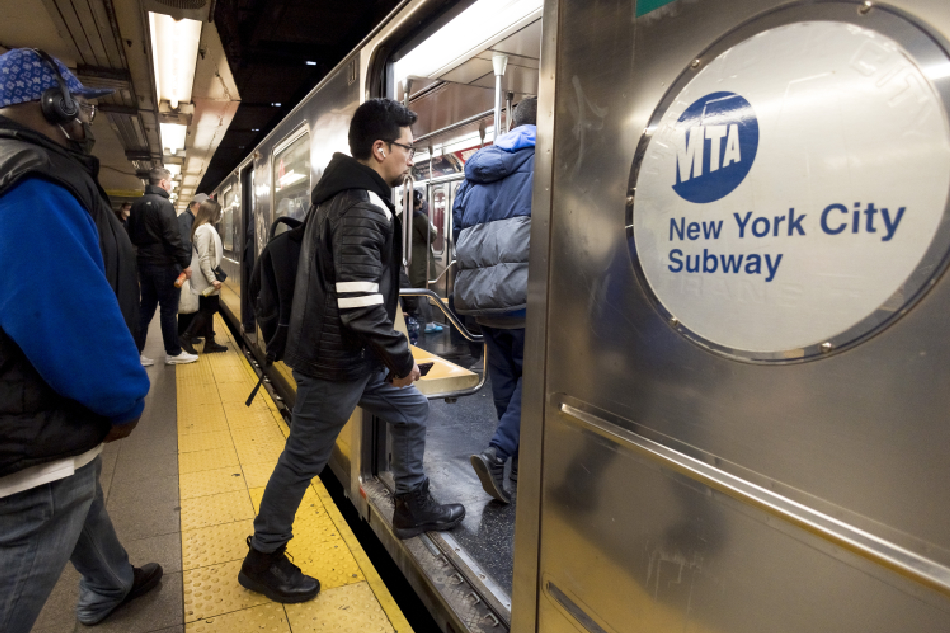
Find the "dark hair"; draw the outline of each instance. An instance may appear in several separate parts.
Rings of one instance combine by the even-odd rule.
[[[537,117],[537,97],[533,97],[522,100],[514,110],[513,123],[513,127],[517,127],[528,124],[536,125]]]
[[[162,181],[170,178],[170,171],[166,169],[162,168],[154,168],[149,171],[149,184],[156,186]]]
[[[393,142],[399,138],[401,128],[410,127],[417,121],[417,115],[398,102],[390,99],[372,99],[359,106],[353,116],[351,121],[348,138],[352,156],[359,160],[366,160],[370,158],[373,144],[378,140]]]
[[[129,202],[123,202],[120,206],[120,208],[124,208],[127,207],[131,208],[132,204]]]

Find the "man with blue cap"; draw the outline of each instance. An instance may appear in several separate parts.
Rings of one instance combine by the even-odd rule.
[[[129,239],[98,182],[98,160],[90,154],[95,106],[87,101],[113,91],[86,89],[65,65],[39,50],[14,49],[0,56],[0,271],[0,461],[0,630],[10,633],[28,632],[69,559],[81,575],[77,615],[81,624],[97,624],[123,603],[157,586],[163,573],[159,564],[133,568],[106,512],[100,481],[102,444],[128,436],[142,414],[149,383],[133,338],[138,304],[135,256]]]

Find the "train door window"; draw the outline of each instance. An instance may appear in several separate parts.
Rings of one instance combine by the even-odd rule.
[[[451,212],[448,207],[449,189],[448,183],[441,183],[432,186],[430,189],[429,212],[429,220],[436,228],[436,233],[432,240],[431,247],[433,255],[443,255],[446,243],[445,236],[445,224],[446,214]]]
[[[287,140],[275,153],[273,161],[274,203],[274,218],[287,217],[303,220],[309,206],[311,173],[309,133],[305,130]]]
[[[222,210],[222,230],[220,233],[223,239],[223,248],[227,251],[234,251],[235,247],[235,241],[234,237],[235,229],[235,212],[239,205],[239,188],[231,185],[224,195],[224,204]]]

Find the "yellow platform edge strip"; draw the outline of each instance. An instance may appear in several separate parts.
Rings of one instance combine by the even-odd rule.
[[[179,456],[185,632],[206,633],[257,631],[264,625],[270,630],[292,632],[341,630],[356,625],[359,629],[412,633],[412,629],[319,478],[313,480],[306,499],[316,497],[323,510],[345,546],[359,570],[347,584],[322,585],[317,599],[302,605],[280,605],[240,587],[236,577],[247,546],[234,540],[251,531],[250,521],[256,513],[251,488],[260,488],[262,473],[271,472],[276,463],[274,425],[285,439],[290,433],[269,394],[260,389],[251,408],[245,408],[244,401],[258,378],[218,315],[214,318],[218,342],[228,344],[230,352],[200,357],[197,363],[177,366]],[[311,544],[318,541],[319,521],[297,521],[294,526],[294,541]],[[270,455],[267,462],[244,463],[239,456]],[[210,552],[216,563],[200,565],[199,559]],[[371,615],[380,608],[388,621],[378,621]],[[251,476],[255,486],[246,481]]]

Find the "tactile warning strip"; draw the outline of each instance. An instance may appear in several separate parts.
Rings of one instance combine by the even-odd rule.
[[[249,408],[244,403],[257,379],[220,318],[215,319],[216,341],[231,347],[227,353],[199,356],[199,362],[177,367],[180,504],[182,532],[182,557],[185,627],[187,633],[336,631],[412,633],[407,622],[321,483],[316,478],[306,492],[297,513],[287,552],[301,569],[321,580],[321,592],[315,600],[301,605],[279,605],[240,586],[236,579],[247,551],[247,537],[253,533],[253,521],[264,490],[289,433],[271,398],[262,389]]]
[[[383,614],[381,609],[360,609],[355,606],[370,603],[376,599],[368,583],[361,582],[342,587],[325,590],[321,595],[321,599],[313,602],[294,605],[286,605],[286,610],[293,633],[321,633],[326,632],[349,633],[392,633],[394,629],[389,621]]]

